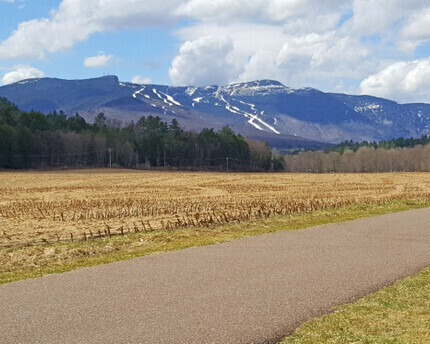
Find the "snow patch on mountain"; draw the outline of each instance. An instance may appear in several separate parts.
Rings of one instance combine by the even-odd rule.
[[[294,90],[287,87],[278,82],[269,80],[257,80],[257,81],[246,83],[238,83],[220,87],[218,91],[228,94],[231,96],[244,96],[251,97],[257,95],[277,94],[284,93],[288,94],[294,92]]]
[[[185,93],[189,95],[190,97],[193,96],[194,92],[195,93],[197,89],[197,87],[187,87],[187,90],[186,88]]]
[[[382,122],[382,124],[387,126],[391,126],[393,125],[393,121],[390,121],[386,119],[385,118]]]
[[[155,89],[154,87],[152,90],[154,94],[166,104],[170,106],[181,106],[182,108],[182,104],[174,99],[173,97],[161,91],[157,91],[156,87]],[[164,110],[164,107],[163,108]]]
[[[174,105],[181,106],[183,105],[177,101],[171,96],[167,94],[165,94],[161,92],[159,93],[164,94],[162,95],[166,96],[167,100],[168,101],[174,104]]]
[[[31,83],[37,82],[42,79],[24,79],[26,80],[21,80],[15,83],[15,84],[19,85],[23,85]],[[13,85],[12,83],[11,85]]]
[[[264,128],[260,125],[262,125],[274,133],[280,136],[280,132],[276,130],[276,129],[265,122],[260,118],[259,118],[257,114],[253,114],[240,109],[236,106],[232,106],[222,95],[218,95],[219,99],[224,102],[225,102],[225,106],[226,110],[235,114],[243,115],[244,117],[248,118],[248,121],[246,121],[257,129],[264,132]],[[241,103],[245,105],[250,106],[252,110],[256,111],[255,106],[256,105],[246,103],[241,101],[238,101]]]
[[[145,87],[144,87],[139,90],[135,92],[134,92],[132,96],[134,97],[132,98],[137,98],[138,95],[145,90]]]
[[[382,106],[379,104],[374,104],[376,103],[370,104],[366,103],[366,104],[355,106],[354,109],[356,111],[362,113],[365,111],[370,111],[374,112],[383,110],[382,109]]]

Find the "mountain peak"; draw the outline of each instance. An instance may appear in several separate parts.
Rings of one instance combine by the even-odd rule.
[[[293,90],[285,86],[281,83],[277,81],[273,80],[266,79],[264,80],[258,80],[247,82],[230,84],[219,88],[219,92],[224,92],[230,94],[230,96],[251,96],[268,94],[275,93],[277,94],[282,93],[291,93]]]
[[[264,80],[257,80],[245,82],[235,83],[223,86],[223,88],[230,87],[237,88],[242,87],[240,88],[253,87],[275,87],[280,88],[280,87],[284,88],[287,86],[285,86],[281,83],[279,81],[267,79],[262,79]]]
[[[261,87],[268,86],[285,87],[283,84],[278,81],[274,80],[267,79],[264,79],[260,80],[256,80],[244,83],[243,84],[243,85],[247,85],[255,87],[256,86],[263,86]]]
[[[33,110],[47,112],[62,110],[71,115],[77,112],[91,122],[99,112],[104,112],[107,117],[125,122],[135,121],[143,116],[159,116],[167,122],[175,118],[179,120],[184,129],[199,130],[205,127],[219,129],[226,125],[245,136],[257,137],[274,143],[286,135],[333,143],[347,140],[366,141],[389,139],[402,136],[406,137],[417,136],[430,133],[430,104],[416,104],[402,105],[380,98],[361,97],[326,93],[310,87],[292,89],[275,80],[265,79],[232,84],[224,86],[180,87],[157,85],[141,85],[125,82],[120,83],[117,76],[109,75],[96,78],[81,80],[66,80],[47,78],[23,80],[14,84],[0,87],[0,97],[5,97],[26,111]]]

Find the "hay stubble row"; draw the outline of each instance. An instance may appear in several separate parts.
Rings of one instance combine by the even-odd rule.
[[[337,208],[353,204],[380,204],[402,199],[430,200],[430,173],[400,174],[247,174],[198,173],[188,172],[156,172],[88,170],[63,172],[4,172],[0,174],[0,247],[9,247],[77,240],[88,240],[100,237],[145,231],[172,230],[177,228],[206,226],[251,220],[274,215],[288,215],[330,208]]]

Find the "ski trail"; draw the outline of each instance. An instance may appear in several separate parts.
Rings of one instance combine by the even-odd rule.
[[[133,98],[137,98],[137,94],[138,95],[145,90],[146,87],[144,86],[143,88],[135,92],[134,91]]]
[[[248,123],[255,127],[257,129],[262,131],[265,130],[261,127],[263,126],[278,135],[280,135],[280,132],[276,130],[276,129],[265,122],[254,113],[254,114],[246,112],[234,106],[233,106],[227,101],[225,99],[222,95],[218,95],[219,99],[226,103],[226,107],[225,108],[229,111],[233,113],[242,115],[246,117],[247,118],[249,118]],[[246,103],[242,101],[238,101],[241,103],[245,105],[250,106],[251,110],[255,112],[259,112],[255,109],[255,105],[253,104]]]
[[[163,100],[164,103],[170,106],[176,105],[182,107],[182,104],[178,102],[172,97],[160,91],[160,92],[158,91],[154,88],[152,91],[157,95],[159,99]],[[167,98],[164,98],[160,95],[163,95]]]

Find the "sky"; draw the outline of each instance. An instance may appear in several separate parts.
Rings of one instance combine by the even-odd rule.
[[[0,0],[0,84],[5,85],[27,78],[50,77],[66,79],[82,79],[116,74],[121,81],[181,86],[225,85],[231,83],[267,79],[277,80],[292,88],[311,87],[327,92],[373,95],[391,99],[401,103],[416,102],[430,102],[430,1],[424,0],[175,0]]]

